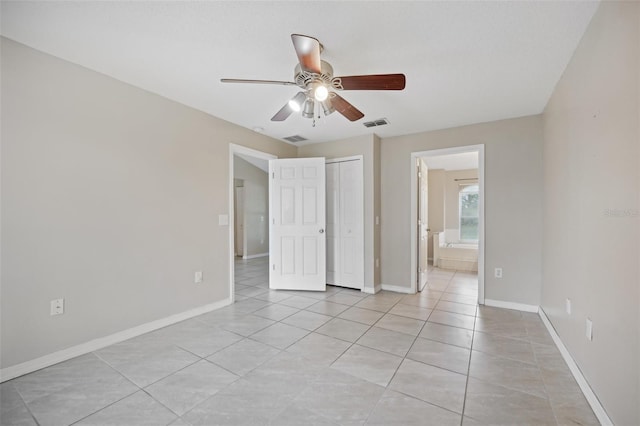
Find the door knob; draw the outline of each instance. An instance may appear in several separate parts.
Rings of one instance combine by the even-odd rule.
[[[320,229],[319,232],[320,234],[324,233],[324,229]]]

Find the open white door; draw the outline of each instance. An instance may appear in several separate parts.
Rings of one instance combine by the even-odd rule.
[[[270,269],[269,284],[271,289],[305,290],[326,291],[325,185],[325,158],[302,158],[300,159],[269,160]]]
[[[422,291],[426,284],[428,279],[428,190],[428,169],[426,164],[422,158],[417,158],[418,182],[418,265],[419,269],[418,278],[418,291]]]

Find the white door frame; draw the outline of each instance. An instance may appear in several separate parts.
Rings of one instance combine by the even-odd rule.
[[[417,174],[416,159],[420,157],[440,156],[470,152],[478,152],[479,211],[478,281],[478,300],[479,304],[484,304],[485,300],[484,282],[485,274],[484,256],[485,244],[485,223],[484,202],[485,198],[484,187],[485,172],[484,171],[484,144],[472,145],[416,152],[411,152],[411,186],[410,209],[411,218],[410,222],[411,248],[410,266],[411,292],[416,294],[417,290],[417,241]]]
[[[234,155],[241,154],[263,159],[267,160],[279,158],[277,156],[236,144],[229,143],[229,179],[228,200],[229,210],[228,214],[229,220],[228,226],[229,230],[229,278],[230,300],[233,304],[235,297],[235,256],[234,239],[235,219],[234,196],[235,192],[234,185]]]

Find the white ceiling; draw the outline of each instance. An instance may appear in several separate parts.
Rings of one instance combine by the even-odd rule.
[[[449,171],[459,170],[478,169],[478,152],[467,152],[465,153],[453,154],[437,156],[422,157],[426,164],[429,170],[441,169]]]
[[[385,137],[541,113],[597,7],[598,1],[407,1],[342,2],[294,1],[115,2],[73,1],[1,1],[1,31],[3,36],[251,129],[261,127],[267,135],[278,138],[299,134],[314,143],[373,133]],[[314,36],[324,44],[323,59],[333,64],[335,76],[402,72],[408,77],[405,91],[345,91],[340,94],[365,114],[364,119],[351,123],[336,112],[313,128],[310,120],[295,114],[283,123],[269,120],[298,90],[292,86],[221,84],[220,78],[291,80],[297,60],[290,37],[293,32]],[[365,128],[362,122],[386,117],[391,123],[385,127]]]

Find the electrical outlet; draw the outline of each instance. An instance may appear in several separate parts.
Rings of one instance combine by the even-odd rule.
[[[571,303],[571,299],[567,298],[566,301],[565,306],[566,312],[569,316],[571,313],[571,307],[572,309]]]
[[[201,271],[196,271],[194,275],[194,283],[201,283],[203,280],[203,272]]]
[[[503,272],[502,268],[495,268],[495,278],[502,278],[503,276]]]
[[[589,341],[592,341],[593,337],[593,325],[592,321],[588,318],[586,320],[586,336]]]
[[[56,300],[51,300],[50,305],[50,314],[51,316],[63,314],[64,312],[64,299],[54,299]]]

